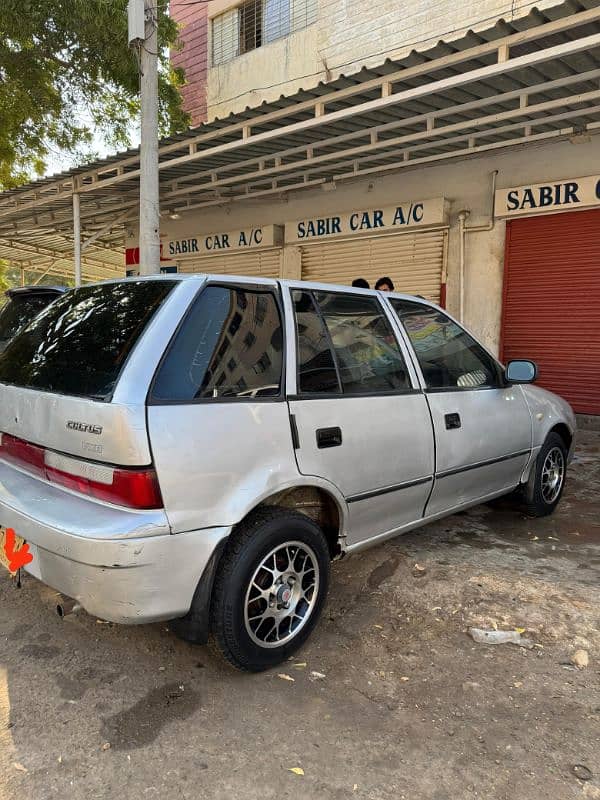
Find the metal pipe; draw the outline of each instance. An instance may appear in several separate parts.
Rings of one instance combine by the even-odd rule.
[[[466,209],[461,210],[458,215],[459,225],[460,248],[459,255],[459,321],[464,324],[464,307],[465,285],[464,277],[466,254],[466,233],[472,233],[490,231],[494,229],[495,225],[495,199],[496,185],[498,170],[494,170],[491,174],[491,189],[490,218],[487,223],[480,224],[467,227],[466,221],[470,215],[470,210]]]
[[[466,220],[470,213],[468,210],[463,210],[458,213],[460,242],[459,261],[459,319],[462,324],[464,321],[464,280],[465,258],[465,244]]]
[[[495,199],[496,185],[498,170],[494,170],[491,174],[492,177],[491,188],[490,217],[489,221],[483,224],[465,227],[465,233],[488,231],[493,230],[495,226]]]
[[[80,208],[80,196],[78,192],[73,192],[73,218],[74,240],[74,249],[75,287],[81,286],[82,273],[81,262],[82,249],[81,246],[81,231]]]
[[[56,609],[58,616],[64,619],[67,616],[71,614],[78,614],[81,610],[81,606],[77,601],[72,598],[67,597],[63,595],[59,595],[59,601],[57,604]]]
[[[41,281],[50,271],[54,266],[60,259],[56,258],[51,261],[49,265],[38,277],[34,282],[33,285],[38,285]]]

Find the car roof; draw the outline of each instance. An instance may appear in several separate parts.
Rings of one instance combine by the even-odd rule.
[[[60,286],[34,285],[30,285],[28,286],[14,287],[5,291],[5,295],[10,298],[17,297],[40,295],[53,295],[58,296],[68,291],[70,287]]]
[[[373,289],[366,289],[343,285],[291,279],[269,278],[254,276],[230,274],[194,273],[170,273],[168,274],[137,276],[131,276],[119,278],[113,278],[99,282],[97,285],[115,283],[145,281],[160,281],[164,280],[182,282],[192,281],[203,282],[207,280],[213,282],[229,283],[242,282],[258,286],[278,286],[294,288],[315,289],[319,291],[340,292],[362,295],[375,296],[385,296],[393,298],[412,300],[429,306],[438,307],[435,303],[419,295],[396,292],[383,292]]]

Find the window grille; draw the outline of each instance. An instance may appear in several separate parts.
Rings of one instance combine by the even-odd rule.
[[[237,56],[284,37],[315,22],[317,17],[317,0],[248,0],[240,5],[212,19],[212,64],[217,65],[231,60]]]

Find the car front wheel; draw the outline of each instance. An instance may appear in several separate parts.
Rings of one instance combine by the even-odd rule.
[[[316,624],[327,594],[330,562],[328,546],[322,531],[310,518],[296,512],[273,507],[265,507],[255,512],[236,529],[229,541],[217,572],[211,604],[211,632],[213,641],[221,655],[237,668],[252,671],[260,671],[279,664],[297,650],[306,640]]]
[[[523,495],[525,510],[528,515],[538,517],[546,516],[554,511],[559,502],[563,492],[566,478],[567,460],[567,449],[561,436],[556,433],[550,433],[546,439],[539,453],[528,480],[523,489]]]

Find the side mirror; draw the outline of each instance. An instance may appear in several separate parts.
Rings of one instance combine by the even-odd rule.
[[[514,384],[525,383],[532,383],[537,378],[537,367],[534,362],[527,360],[513,360],[508,363],[505,372],[505,376],[507,381]]]

